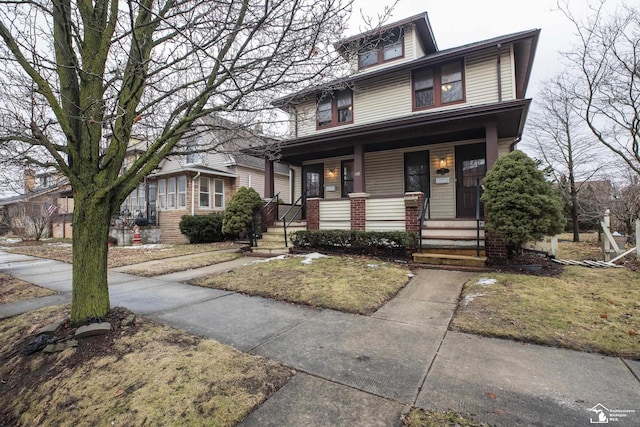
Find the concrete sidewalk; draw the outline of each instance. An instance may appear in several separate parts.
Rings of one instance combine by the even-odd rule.
[[[299,374],[241,423],[248,426],[279,425],[400,425],[402,416],[412,405],[441,410],[450,409],[464,413],[473,413],[479,420],[499,425],[587,425],[597,414],[588,411],[599,403],[610,410],[629,410],[614,425],[627,426],[640,425],[640,363],[592,354],[486,338],[447,331],[462,285],[472,274],[447,271],[421,270],[397,296],[371,316],[361,316],[291,304],[179,283],[201,275],[236,268],[252,260],[240,259],[210,267],[146,279],[110,270],[109,283],[112,306],[121,306],[173,326],[232,345],[246,352],[271,358],[296,369]],[[0,252],[0,271],[62,293],[56,296],[66,301],[71,288],[71,266],[66,264]],[[50,302],[34,301],[21,306],[11,305],[0,306],[0,319]]]

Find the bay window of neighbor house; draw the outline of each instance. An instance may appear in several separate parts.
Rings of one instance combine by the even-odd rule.
[[[177,178],[173,177],[167,180],[167,208],[174,209],[176,206],[176,179]]]
[[[213,191],[214,199],[213,208],[224,208],[224,181],[221,179],[214,179],[214,186]]]
[[[429,151],[419,151],[417,152],[408,152],[404,154],[405,192],[422,192],[425,196],[429,196]]]
[[[186,195],[187,187],[187,180],[186,176],[180,176],[177,183],[178,185],[178,198],[177,200],[178,204],[178,208],[186,208],[186,204],[187,194]]]
[[[144,183],[139,184],[138,193],[138,203],[137,210],[139,210],[141,214],[145,213],[146,211],[146,192]]]
[[[317,127],[322,128],[334,126],[353,122],[353,95],[350,89],[334,92],[333,96],[327,95],[323,97],[318,101],[317,110]]]
[[[204,208],[210,208],[210,196],[209,177],[200,177],[199,186],[199,207]]]
[[[412,75],[413,87],[414,110],[439,106],[446,104],[464,101],[463,67],[461,61],[457,61],[436,67],[421,69],[414,71]]]
[[[165,209],[166,207],[166,183],[165,179],[160,179],[159,181],[158,179],[157,204],[157,208],[160,209]]]
[[[341,179],[342,197],[349,197],[349,193],[354,193],[354,160],[341,161]]]

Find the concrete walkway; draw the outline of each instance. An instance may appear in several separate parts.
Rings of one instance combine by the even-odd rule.
[[[413,405],[425,408],[475,414],[479,420],[498,425],[576,426],[588,424],[598,416],[588,410],[599,404],[610,410],[611,424],[622,426],[640,426],[640,362],[605,356],[487,338],[447,331],[462,286],[472,274],[451,271],[419,270],[409,284],[392,300],[369,317],[312,308],[179,283],[195,277],[236,268],[254,260],[244,258],[227,263],[153,278],[142,278],[115,271],[108,272],[112,306],[123,306],[135,312],[199,335],[209,337],[251,353],[274,359],[299,371],[296,376],[241,423],[247,426],[342,425],[346,426],[401,425],[401,416]],[[0,252],[0,271],[61,293],[50,297],[0,306],[0,319],[43,306],[69,301],[71,266],[65,263]]]

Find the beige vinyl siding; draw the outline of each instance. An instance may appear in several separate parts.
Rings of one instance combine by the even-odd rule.
[[[302,194],[302,169],[297,166],[289,166],[293,172],[293,195],[290,203],[294,203]]]
[[[513,142],[514,138],[503,138],[505,139],[500,139],[498,142],[498,157],[504,156],[510,152],[510,147]]]
[[[351,228],[350,221],[350,200],[321,200],[319,208],[320,219],[319,228],[322,229],[345,229],[347,230]]]
[[[403,231],[406,229],[405,224],[405,214],[404,197],[399,198],[384,198],[378,199],[370,198],[366,200],[366,231]]]
[[[429,146],[430,164],[430,208],[431,218],[435,219],[444,218],[455,218],[455,172],[454,149],[454,144],[448,144],[440,144]],[[442,175],[437,173],[440,158],[445,158],[449,173]],[[444,184],[436,184],[436,178],[440,177],[449,178],[449,182]]]
[[[515,79],[514,56],[513,45],[510,45],[501,49],[501,68],[502,100],[504,101],[516,99],[515,88]]]
[[[371,195],[400,194],[404,194],[404,161],[403,152],[398,150],[365,153],[365,191]]]
[[[498,102],[498,94],[496,50],[485,50],[481,52],[467,57],[466,62],[465,74],[466,80],[466,100],[467,104],[480,104],[494,102]]]
[[[243,167],[237,167],[237,171],[238,177],[236,183],[238,188],[243,186],[253,188],[259,193],[261,197],[264,197],[264,172],[261,170]],[[280,199],[288,202],[290,198],[290,191],[289,175],[284,175],[276,173],[275,175],[274,190],[276,194],[280,192]]]
[[[424,46],[423,46],[418,34],[419,33],[415,30],[415,26],[412,26],[412,30],[411,33],[412,37],[413,59],[416,59],[424,56],[425,54]]]

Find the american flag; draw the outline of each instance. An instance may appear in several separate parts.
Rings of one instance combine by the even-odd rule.
[[[49,217],[50,217],[57,212],[58,208],[57,206],[49,202],[46,202],[45,205],[45,210],[48,218]]]

